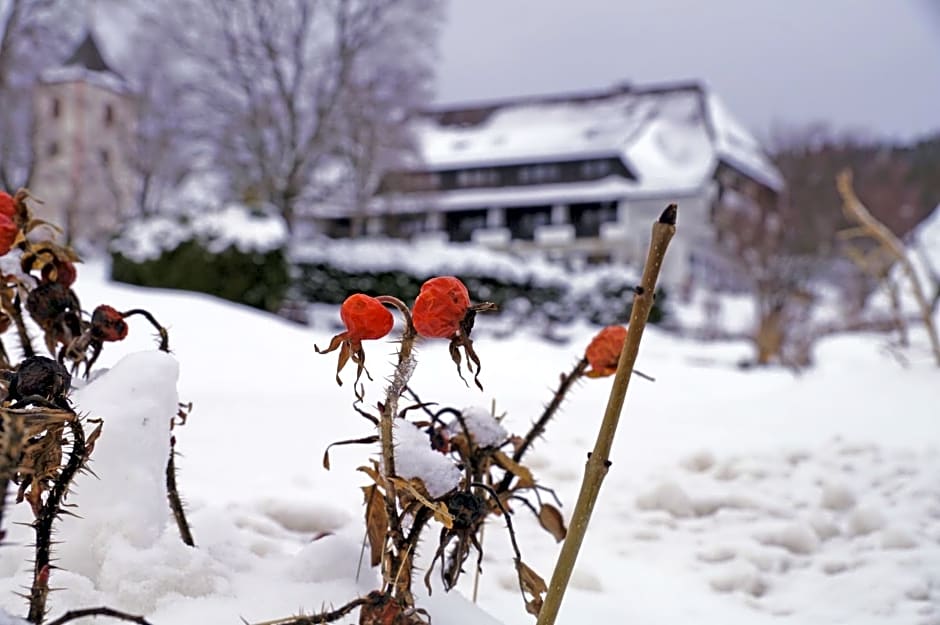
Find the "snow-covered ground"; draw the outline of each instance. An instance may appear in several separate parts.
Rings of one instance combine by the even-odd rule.
[[[800,376],[778,370],[742,371],[735,364],[750,352],[746,344],[706,344],[681,340],[650,327],[641,348],[639,367],[658,381],[633,380],[606,479],[559,622],[743,624],[940,624],[940,376],[923,335],[914,331],[905,366],[886,349],[884,336],[860,335],[828,339],[816,348],[816,367]],[[100,479],[82,474],[70,499],[81,518],[65,517],[59,524],[58,567],[52,574],[51,616],[72,608],[106,605],[145,615],[154,625],[265,621],[343,603],[378,586],[374,570],[356,571],[364,532],[361,471],[372,448],[340,447],[331,451],[331,472],[320,463],[329,442],[372,434],[369,424],[352,411],[351,371],[344,372],[345,387],[334,384],[335,355],[318,356],[312,346],[326,346],[334,328],[321,317],[309,329],[204,296],[133,288],[106,283],[102,266],[81,267],[76,290],[89,310],[99,303],[148,309],[170,328],[172,355],[132,352],[152,349],[151,328],[133,318],[128,341],[106,347],[99,366],[113,368],[73,396],[80,410],[106,419],[91,466]],[[522,433],[539,413],[560,373],[570,369],[594,331],[572,327],[569,344],[548,344],[522,334],[499,341],[482,333],[476,341],[485,393],[462,384],[442,342],[423,343],[412,387],[426,400],[457,407],[495,405],[509,431]],[[555,488],[569,515],[610,388],[610,378],[579,384],[527,462],[543,484]],[[533,623],[518,592],[504,523],[495,519],[487,526],[478,608],[457,592],[418,596],[437,624]],[[181,490],[187,502],[197,548],[184,547],[167,511],[161,483],[165,441],[146,434],[172,414],[178,399],[195,404],[189,423],[177,431]],[[30,583],[30,531],[8,523],[10,536],[0,550],[0,609],[25,615],[25,601],[14,594]],[[559,547],[524,508],[513,515],[525,561],[548,579]],[[392,342],[367,342],[368,365],[378,381],[366,387],[367,401],[377,401],[395,349]],[[435,552],[437,531],[430,531],[422,553],[426,559]],[[465,574],[458,590],[469,598],[473,579]],[[13,520],[28,521],[26,505],[18,505]]]

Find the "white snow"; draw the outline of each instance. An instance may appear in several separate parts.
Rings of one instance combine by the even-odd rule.
[[[735,365],[751,348],[743,343],[699,343],[647,328],[638,365],[658,381],[631,385],[607,476],[558,622],[786,625],[937,623],[940,615],[940,430],[937,426],[940,383],[923,330],[913,329],[905,365],[885,353],[883,336],[862,334],[827,338],[816,347],[816,367],[798,376],[778,369],[741,371]],[[375,430],[352,410],[353,389],[334,385],[335,358],[314,353],[332,334],[331,323],[320,317],[311,329],[201,295],[106,284],[100,266],[80,266],[77,291],[88,309],[99,303],[148,309],[170,329],[172,356],[154,353],[150,327],[134,317],[126,343],[106,346],[99,366],[112,368],[74,396],[82,409],[106,420],[91,468],[100,476],[80,475],[70,498],[80,516],[60,520],[51,583],[50,618],[72,608],[106,605],[144,615],[156,625],[270,620],[338,605],[378,587],[378,571],[357,568],[364,530],[360,467],[378,452],[376,446],[336,448],[329,473],[319,465],[323,450],[330,442],[367,436]],[[550,389],[580,354],[595,330],[575,325],[566,331],[569,343],[546,343],[524,333],[500,341],[483,331],[475,339],[485,392],[467,387],[457,376],[443,341],[422,344],[411,385],[423,399],[444,406],[486,406],[495,398],[508,432],[524,433],[550,396]],[[578,384],[525,461],[541,484],[555,489],[568,519],[611,384],[608,378]],[[416,582],[417,599],[439,625],[532,623],[519,595],[504,521],[488,522],[478,607],[469,602],[474,576],[464,575],[456,592],[427,595]],[[20,503],[8,510],[3,523],[10,534],[0,549],[0,611],[25,615],[25,602],[14,594],[29,584],[30,536],[28,507]],[[182,545],[159,488],[169,420],[178,398],[195,406],[187,425],[176,429],[180,485],[198,547]],[[560,548],[521,504],[512,518],[525,562],[547,579]],[[366,398],[379,398],[397,346],[391,341],[368,345],[374,382],[366,382]],[[421,431],[411,427],[410,433],[416,453],[434,454]],[[420,557],[432,554],[439,526],[431,527]]]
[[[492,414],[491,410],[481,406],[471,406],[463,409],[461,413],[464,423],[477,446],[482,447],[497,447],[508,441],[509,433]],[[449,428],[452,433],[460,433],[462,429],[459,423],[455,421]]]
[[[418,427],[409,422],[396,419],[394,425],[395,457],[395,470],[398,475],[406,479],[420,478],[432,499],[436,499],[455,489],[459,484],[462,474],[451,458],[431,448],[429,435]]]
[[[118,93],[130,93],[131,89],[127,81],[111,71],[98,71],[89,69],[78,64],[51,68],[44,71],[41,76],[41,81],[45,83],[84,82]]]

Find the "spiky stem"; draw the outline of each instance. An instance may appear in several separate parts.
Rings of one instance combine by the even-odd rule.
[[[567,394],[576,382],[583,376],[589,364],[586,358],[582,357],[568,374],[561,374],[559,384],[550,401],[545,407],[541,416],[535,421],[519,446],[515,451],[512,458],[514,462],[520,462],[524,455],[534,442],[544,434],[547,424],[555,415],[561,406]],[[514,477],[511,472],[507,472],[498,486],[497,491],[502,493],[507,491]]]
[[[537,625],[553,625],[575,564],[601,485],[610,465],[609,455],[625,398],[638,353],[641,339],[652,307],[656,284],[668,246],[676,230],[677,207],[673,204],[665,209],[658,221],[653,224],[651,243],[640,286],[636,290],[629,325],[630,330],[624,343],[619,359],[607,406],[593,452],[589,456],[579,496],[573,512],[568,532],[551,579],[545,601],[539,613]]]
[[[377,604],[384,595],[375,591],[366,596],[355,599],[335,610],[319,612],[321,613],[305,616],[298,616],[259,623],[254,625],[320,625],[336,621],[353,611],[355,609],[364,606]]]
[[[33,524],[36,536],[33,581],[29,596],[29,609],[27,620],[33,623],[41,623],[45,613],[45,608],[49,590],[48,582],[51,569],[51,536],[53,523],[61,512],[63,502],[72,481],[86,460],[86,452],[84,431],[76,415],[66,422],[72,433],[72,442],[68,460],[56,479]]]
[[[375,299],[392,306],[401,312],[405,322],[398,353],[398,361],[386,393],[379,424],[383,468],[385,505],[389,523],[389,537],[394,548],[386,550],[383,571],[385,586],[398,598],[413,604],[411,593],[411,565],[413,552],[403,534],[397,508],[397,493],[391,478],[396,476],[395,467],[393,430],[399,400],[406,387],[415,367],[413,352],[414,344],[418,335],[414,327],[409,308],[400,300],[390,296],[380,296]]]
[[[187,545],[191,547],[195,546],[194,540],[177,487],[176,478],[175,455],[176,457],[175,446],[176,440],[175,436],[171,436],[170,441],[170,451],[165,473],[166,483],[167,497],[169,505],[177,525],[182,541]]]

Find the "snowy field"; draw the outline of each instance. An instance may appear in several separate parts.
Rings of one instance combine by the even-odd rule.
[[[853,335],[826,340],[816,347],[817,366],[799,377],[781,370],[741,371],[735,364],[750,352],[745,344],[705,344],[677,339],[651,328],[643,339],[638,366],[658,381],[633,380],[602,493],[558,623],[859,625],[940,624],[940,377],[923,334],[914,332],[903,365],[879,335]],[[144,615],[155,625],[268,621],[345,602],[378,586],[376,570],[357,570],[364,529],[360,467],[374,448],[340,447],[331,452],[332,471],[321,467],[322,451],[332,441],[371,435],[370,425],[351,410],[352,387],[334,384],[335,357],[315,354],[336,330],[320,315],[309,329],[204,296],[133,288],[106,283],[101,265],[80,267],[76,291],[87,310],[102,302],[121,308],[146,307],[170,329],[172,357],[151,350],[150,327],[134,318],[125,344],[107,346],[98,367],[114,367],[72,396],[79,409],[106,420],[91,466],[100,478],[82,475],[70,500],[82,518],[64,518],[59,525],[58,567],[51,577],[50,617],[72,608],[105,605]],[[482,333],[475,343],[483,362],[484,393],[462,384],[441,342],[422,343],[413,386],[424,399],[455,407],[495,405],[508,429],[522,434],[541,409],[560,373],[569,370],[592,336],[593,329],[571,329],[568,344],[548,344],[524,335],[498,341]],[[436,625],[534,623],[518,593],[505,526],[495,519],[487,525],[478,605],[471,605],[472,575],[462,576],[460,594],[416,590]],[[610,387],[610,378],[581,383],[527,461],[543,484],[555,488],[569,514]],[[174,410],[178,399],[195,404],[189,423],[177,431],[181,488],[198,548],[184,547],[168,514],[162,484],[167,441],[161,432]],[[9,524],[10,536],[0,550],[0,610],[25,615],[27,602],[14,594],[30,584],[29,529]],[[513,515],[525,561],[548,579],[559,547],[524,508]],[[390,342],[368,342],[369,367],[379,381],[366,388],[366,400],[377,401],[395,348]],[[433,555],[438,531],[431,529],[422,553]],[[18,505],[11,520],[28,521],[26,505]]]

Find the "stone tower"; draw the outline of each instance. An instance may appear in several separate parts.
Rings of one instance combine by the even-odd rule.
[[[35,131],[34,135],[35,171],[30,190],[43,204],[33,203],[38,216],[62,227],[65,239],[74,242],[100,243],[119,228],[125,216],[133,213],[137,183],[133,165],[137,111],[136,102],[126,81],[105,62],[93,35],[89,32],[71,56],[62,66],[43,73],[34,97]]]

